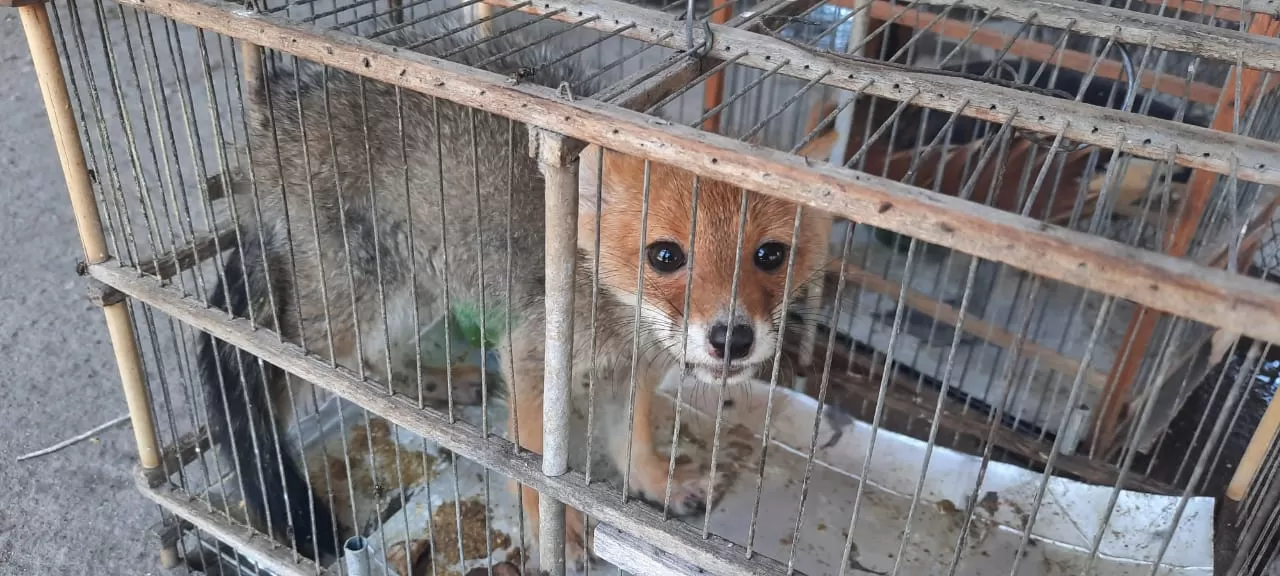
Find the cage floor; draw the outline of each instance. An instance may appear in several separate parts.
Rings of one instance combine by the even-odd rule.
[[[767,382],[727,390],[718,464],[731,480],[711,513],[710,532],[745,546],[758,479],[763,477],[754,550],[786,563],[794,542],[796,569],[810,575],[838,573],[859,493],[859,480],[873,435],[870,426],[827,408],[817,427],[817,448],[811,468],[806,457],[819,405],[812,399],[779,387],[774,393],[771,447],[762,477],[757,469],[768,390]],[[1040,474],[1008,464],[989,462],[941,447],[932,450],[916,507],[911,506],[928,450],[924,442],[879,429],[857,512],[849,566],[859,573],[942,574],[956,560],[959,575],[1009,574],[1043,478]],[[392,435],[400,450],[402,471],[412,463],[428,462],[428,471],[406,482],[405,504],[393,514],[364,514],[360,522],[368,539],[373,574],[405,574],[401,543],[431,538],[437,570],[414,573],[459,574],[523,554],[519,507],[505,480],[464,459],[452,459],[412,433],[402,430]],[[1102,534],[1089,573],[1105,575],[1149,574],[1178,507],[1179,498],[1120,491],[1051,477],[1016,574],[1079,574],[1088,567],[1095,537]],[[1209,498],[1188,499],[1157,574],[1212,574],[1213,501]],[[708,460],[712,444],[716,395],[703,390],[692,395],[686,390],[680,452]],[[665,394],[654,410],[659,446],[669,445],[675,403]],[[361,410],[347,406],[348,444],[354,451],[366,442]],[[962,548],[956,551],[967,517],[968,494],[979,494]],[[807,471],[809,479],[803,522],[796,533],[796,518]],[[490,424],[504,422],[504,406],[493,405]],[[592,565],[592,573],[615,573],[605,559]],[[679,378],[673,374],[664,385],[664,393],[673,394]],[[601,481],[617,483],[617,474],[596,472]],[[467,408],[463,418],[479,420],[479,409]],[[485,542],[485,510],[490,522],[490,538]],[[1109,520],[1104,515],[1112,498],[1116,498]],[[382,501],[399,500],[399,494],[384,494]],[[369,510],[374,498],[359,498]],[[701,524],[702,517],[682,521]]]

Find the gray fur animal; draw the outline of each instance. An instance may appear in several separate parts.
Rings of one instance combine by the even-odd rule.
[[[235,173],[231,205],[242,223],[242,253],[227,258],[222,269],[227,289],[214,291],[210,304],[273,329],[318,356],[414,396],[416,331],[460,303],[510,309],[514,324],[499,346],[505,380],[516,392],[521,446],[540,453],[544,327],[544,182],[536,161],[529,156],[527,126],[501,117],[304,63],[294,71],[287,62],[252,91],[249,123],[252,170]],[[689,220],[693,174],[654,164],[641,325],[635,323],[643,161],[590,148],[583,156],[573,380],[585,384],[591,369],[599,386],[597,415],[611,460],[621,468],[631,452],[631,490],[652,500],[661,500],[667,485],[667,460],[654,450],[648,418],[652,392],[667,370],[684,358],[707,380],[742,381],[772,358],[786,302],[819,267],[826,243],[819,215],[807,210],[796,258],[796,291],[782,291],[796,206],[751,193],[744,257],[735,255],[741,189],[704,179],[700,186],[695,292],[689,311],[688,354],[681,329]],[[331,559],[337,549],[335,525],[325,503],[312,498],[293,458],[279,455],[271,435],[281,434],[290,414],[282,371],[203,333],[197,346],[215,441],[238,465],[250,514],[311,558]],[[561,61],[558,56],[584,42],[574,33],[515,52],[539,36],[534,27],[498,37],[449,58],[469,65],[512,51],[487,69],[553,88],[569,81],[577,94],[591,94],[596,86],[581,81],[598,67],[587,61],[594,49]],[[696,463],[680,465],[671,481],[673,513],[691,513],[704,506],[708,482]],[[595,358],[591,358],[592,276],[597,181],[602,184],[601,298],[595,309]],[[634,434],[627,437],[627,406],[633,347],[640,350]],[[580,513],[569,512],[570,559],[582,561],[585,530]],[[468,38],[446,38],[425,47],[438,55],[463,45]],[[743,271],[734,309],[729,307],[733,271],[740,260]],[[527,490],[523,501],[537,531],[537,494]],[[595,169],[599,160],[605,165],[602,182]]]
[[[314,354],[371,377],[413,380],[415,319],[424,325],[445,312],[446,288],[454,300],[477,296],[483,254],[485,289],[493,303],[504,301],[508,220],[513,226],[512,290],[519,300],[537,301],[541,297],[543,185],[536,163],[528,156],[526,126],[495,116],[303,61],[270,69],[265,85],[256,82],[250,94],[249,141],[252,166],[233,175],[232,207],[241,225],[242,251],[228,257],[222,268],[228,290],[214,290],[210,304],[253,319]],[[282,371],[202,333],[197,347],[216,441],[237,463],[249,512],[283,538],[293,537],[301,552],[312,558],[334,557],[338,548],[331,513],[322,501],[313,501],[302,475],[290,458],[280,458],[269,436],[283,430],[290,416]],[[464,63],[477,63],[530,39],[529,34],[500,37],[454,58]],[[570,82],[582,68],[566,62],[524,81]],[[531,63],[549,61],[547,46],[501,62],[498,69],[519,70]],[[469,38],[452,37],[428,45],[424,50],[440,55],[460,46]],[[477,184],[481,190],[508,191],[517,201],[508,206],[506,194],[476,197]],[[395,42],[406,46],[411,38],[402,35]],[[487,222],[479,226],[477,209]]]

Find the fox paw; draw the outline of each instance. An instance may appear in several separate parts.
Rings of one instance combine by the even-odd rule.
[[[685,456],[677,457],[675,468],[670,480],[670,498],[668,502],[668,511],[675,516],[687,516],[704,512],[709,504],[708,500],[712,493],[708,479],[708,472]],[[665,500],[668,483],[666,459],[661,459],[662,466],[633,474],[630,482],[633,493],[661,509]],[[723,470],[717,472],[715,480],[716,490],[718,494],[725,484],[726,477]]]

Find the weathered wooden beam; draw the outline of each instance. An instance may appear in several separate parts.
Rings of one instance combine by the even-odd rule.
[[[710,56],[722,59],[738,56],[737,63],[757,69],[772,70],[782,61],[781,74],[808,81],[816,79],[826,85],[895,101],[909,100],[914,105],[998,123],[1010,122],[1014,127],[1052,135],[1062,132],[1066,138],[1157,160],[1171,159],[1179,164],[1227,175],[1233,169],[1231,158],[1237,158],[1237,173],[1243,180],[1280,185],[1280,144],[1097,106],[924,69],[867,60],[854,60],[749,31],[711,25],[713,43]],[[586,26],[608,31],[624,22],[636,24],[623,34],[642,41],[660,42],[678,50],[683,46],[681,22],[663,14],[613,0],[545,0],[522,10],[534,14],[546,14],[566,24],[587,21]],[[492,0],[497,3],[514,5],[513,0]],[[698,41],[702,42],[706,31],[697,31]]]
[[[1105,39],[1114,36],[1119,42],[1196,55],[1227,63],[1235,63],[1240,58],[1246,67],[1263,70],[1280,71],[1280,41],[1273,38],[1260,38],[1239,30],[1215,27],[1199,23],[1075,0],[962,0],[958,6],[996,12],[999,18],[1047,26]],[[952,6],[953,0],[919,0],[923,5]],[[1277,0],[1245,0],[1246,6],[1272,4]],[[1274,13],[1280,4],[1275,4],[1262,13]]]
[[[873,17],[887,20],[900,14],[896,24],[918,30],[924,30],[952,40],[968,39],[967,43],[999,50],[1008,49],[1008,54],[1016,57],[1055,64],[1061,62],[1061,67],[1086,73],[1098,57],[1079,51],[1060,49],[1050,44],[1022,38],[1014,39],[990,29],[973,30],[969,23],[951,18],[941,17],[931,13],[895,5],[885,0],[875,0],[870,10]],[[1212,105],[1217,103],[1220,91],[1217,87],[1200,82],[1190,82],[1169,74],[1157,74],[1151,71],[1143,71],[1140,75],[1140,85],[1145,88],[1180,97],[1186,96],[1190,101]],[[1105,59],[1097,64],[1096,76],[1118,81],[1124,79],[1124,70],[1119,62]],[[853,0],[833,0],[832,4],[850,8],[854,5]]]
[[[1280,342],[1280,302],[1280,286],[1207,268],[1190,262],[1046,224],[981,205],[839,167],[811,164],[801,157],[753,145],[587,99],[565,99],[548,87],[510,83],[506,77],[344,34],[291,23],[269,15],[243,13],[230,3],[216,0],[124,0],[139,9],[341,69],[507,117],[605,147],[819,209],[838,216],[1023,269],[1028,272],[1122,298],[1264,340]],[[733,46],[725,28],[721,28],[720,55]]]
[[[700,529],[682,521],[662,519],[661,511],[636,500],[620,504],[616,491],[600,482],[589,486],[579,471],[549,478],[541,473],[541,459],[532,452],[517,449],[509,442],[462,421],[453,420],[435,410],[419,408],[413,399],[387,394],[384,387],[316,358],[267,330],[255,329],[247,319],[233,318],[152,279],[135,276],[131,271],[112,266],[92,265],[87,268],[91,276],[160,311],[243,350],[374,413],[459,455],[583,512],[593,518],[625,529],[631,534],[673,552],[714,575],[786,575],[786,566],[759,554],[748,560],[741,547],[716,536],[704,538]]]
[[[190,268],[193,268],[217,253],[234,248],[238,242],[235,230],[223,230],[217,234],[201,236],[184,246],[158,256],[141,259],[136,267],[141,273],[167,280]]]

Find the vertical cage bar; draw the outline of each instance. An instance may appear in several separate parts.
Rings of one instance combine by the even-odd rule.
[[[261,47],[255,44],[246,42],[241,42],[240,49],[241,54],[244,81],[247,89],[252,90],[260,74],[259,68],[263,52]]]
[[[243,76],[243,82],[246,89],[252,93],[254,87],[259,80],[261,72],[260,67],[263,62],[263,49],[258,45],[250,42],[240,41],[240,54],[242,62]],[[249,0],[245,3],[252,10],[257,10],[257,0]],[[269,6],[264,5],[267,0],[263,0],[263,8],[269,10]]]
[[[578,177],[576,156],[567,149],[565,137],[554,133],[536,131],[539,166],[545,178],[546,192],[545,284],[546,336],[543,393],[543,437],[542,470],[546,476],[559,476],[568,472],[568,446],[570,426],[570,389],[572,374],[573,331],[578,209]],[[565,574],[565,505],[543,495],[539,501],[539,557],[542,570],[553,576]]]
[[[1147,349],[1161,315],[1153,312],[1146,314],[1136,313],[1129,325],[1122,341],[1132,348],[1120,363],[1116,364],[1108,378],[1109,387],[1093,428],[1095,435],[1095,444],[1101,448],[1100,453],[1107,454],[1113,443],[1113,437],[1124,408],[1128,405],[1127,396],[1138,376],[1138,372],[1146,356]],[[1196,170],[1188,184],[1186,198],[1181,209],[1181,219],[1169,234],[1166,253],[1175,256],[1185,256],[1210,202],[1218,174],[1204,170]],[[1215,112],[1211,127],[1221,132],[1234,132],[1238,108],[1249,109],[1256,95],[1260,96],[1259,84],[1263,77],[1263,71],[1235,66],[1225,81]],[[1280,21],[1259,13],[1250,24],[1248,33],[1270,38],[1280,31]]]
[[[110,258],[85,158],[76,126],[46,7],[40,2],[18,8],[68,189],[87,264],[100,264]],[[102,306],[125,394],[141,465],[148,472],[158,469],[161,463],[138,349],[127,303],[120,301]]]
[[[841,91],[839,101],[839,112],[835,122],[836,138],[829,151],[829,163],[843,165],[849,156],[848,148],[854,127],[855,112],[857,107],[855,103],[861,96],[861,92]],[[798,355],[799,368],[792,388],[803,394],[806,390],[807,380],[811,371],[817,342],[818,320],[805,320]],[[866,52],[865,39],[868,33],[870,0],[854,0],[851,4],[854,13],[846,51],[862,57]],[[805,291],[805,309],[810,311],[821,310],[824,299],[824,282],[812,282]],[[830,244],[835,218],[825,220],[825,241]]]
[[[704,111],[714,110],[721,105],[724,97],[724,91],[725,71],[720,71],[706,80],[704,91]],[[733,11],[732,0],[721,0],[715,3],[709,18],[710,22],[716,24],[724,24],[729,21]],[[717,112],[704,121],[701,128],[706,131],[719,134],[720,128],[721,113]]]

